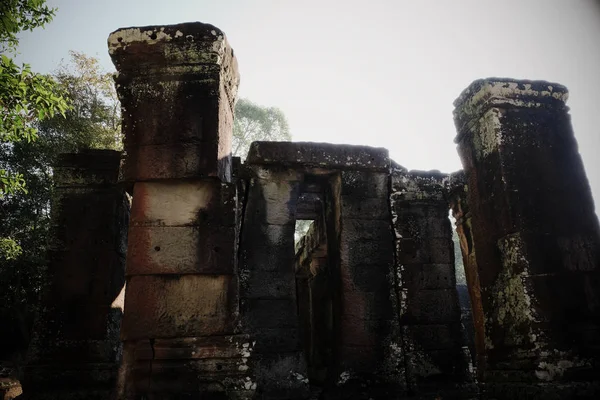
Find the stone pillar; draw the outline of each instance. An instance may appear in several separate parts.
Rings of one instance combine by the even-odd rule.
[[[51,229],[48,257],[47,282],[29,350],[23,385],[25,397],[32,399],[109,399],[114,389],[121,350],[119,335],[122,312],[122,297],[118,295],[123,290],[129,202],[124,191],[116,186],[120,159],[120,152],[105,150],[88,150],[77,154],[62,154],[54,169],[55,191],[52,202]]]
[[[337,241],[339,245],[339,259],[335,274],[336,299],[334,305],[334,330],[336,384],[344,395],[361,393],[383,398],[395,398],[401,395],[405,387],[403,358],[398,321],[398,300],[395,288],[394,257],[394,241],[389,204],[389,161],[386,150],[369,149],[372,153],[369,163],[360,170],[344,170],[340,172],[339,188],[333,190],[339,194],[333,198],[337,203],[339,224]]]
[[[469,388],[465,385],[471,380],[468,373],[468,351],[463,348],[460,307],[456,289],[455,265],[451,227],[444,183],[448,177],[438,172],[411,172],[395,169],[392,173],[392,192],[391,196],[392,212],[396,237],[400,296],[402,300],[400,310],[400,321],[406,356],[406,372],[411,392],[418,394],[436,394],[441,397],[461,395],[467,397]]]
[[[253,152],[251,147],[247,169],[249,182],[241,234],[241,251],[240,270],[243,325],[255,343],[251,360],[255,371],[257,392],[262,399],[308,399],[308,378],[306,361],[301,345],[296,286],[294,241],[296,206],[303,174],[283,167],[256,165],[252,164]]]
[[[108,43],[111,57],[118,71],[116,83],[123,110],[124,145],[126,156],[121,172],[121,180],[134,188],[128,248],[125,312],[121,334],[124,345],[124,356],[120,374],[119,395],[120,399],[201,397],[222,398],[250,398],[253,392],[246,363],[251,345],[239,331],[238,321],[239,295],[236,265],[236,230],[237,198],[235,185],[231,183],[231,148],[233,111],[239,79],[236,60],[223,32],[214,26],[200,23],[120,29],[109,36]]]
[[[566,104],[567,90],[561,85],[540,81],[511,81],[504,78],[474,81],[455,102],[455,121],[458,133],[456,141],[467,179],[474,250],[476,254],[482,307],[485,318],[485,370],[483,374],[487,395],[497,398],[520,398],[525,395],[546,398],[550,395],[566,398],[598,394],[600,347],[600,235],[592,197],[572,129]]]

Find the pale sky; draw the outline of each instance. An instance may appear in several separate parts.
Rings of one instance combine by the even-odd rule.
[[[122,27],[199,21],[214,24],[226,33],[238,59],[241,76],[240,95],[262,105],[279,107],[287,116],[294,140],[357,144],[387,147],[394,160],[410,169],[434,169],[450,172],[461,168],[454,142],[455,130],[452,117],[453,101],[473,80],[491,76],[548,80],[566,85],[570,92],[569,102],[575,133],[595,197],[600,198],[600,2],[593,0],[441,0],[435,1],[367,0],[251,0],[182,0],[176,1],[134,0],[49,0],[48,4],[59,8],[56,19],[44,29],[22,35],[19,61],[29,62],[36,72],[51,72],[72,49],[98,57],[106,70],[115,70],[108,56],[106,40],[110,32]]]

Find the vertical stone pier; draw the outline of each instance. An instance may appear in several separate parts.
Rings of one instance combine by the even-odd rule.
[[[248,187],[241,236],[241,253],[240,271],[243,324],[255,344],[253,348],[252,366],[255,372],[258,395],[260,399],[305,399],[309,397],[306,359],[302,350],[297,305],[294,241],[297,202],[303,174],[280,165],[261,165],[255,160],[254,143],[249,153],[247,169]]]
[[[600,373],[600,234],[590,190],[572,130],[566,102],[568,90],[559,84],[537,81],[516,81],[490,78],[472,83],[455,102],[455,121],[458,133],[456,140],[466,175],[471,223],[483,312],[485,316],[485,348],[484,393],[486,397],[505,398],[597,398]]]
[[[398,320],[398,299],[395,285],[394,244],[389,201],[389,174],[390,162],[386,149],[357,147],[358,152],[367,161],[340,172],[339,187],[334,187],[334,206],[338,208],[338,229],[339,257],[334,286],[337,292],[333,301],[339,303],[334,308],[334,353],[337,385],[341,393],[340,398],[360,398],[355,396],[394,399],[402,396],[406,387],[403,357]]]
[[[160,398],[250,398],[253,388],[246,363],[252,345],[238,332],[239,294],[236,270],[236,222],[237,197],[235,185],[231,183],[231,148],[233,113],[239,79],[236,60],[223,32],[214,26],[201,23],[188,23],[179,25],[126,28],[113,32],[108,40],[110,54],[118,72],[116,83],[123,110],[124,147],[126,155],[121,172],[121,180],[134,189],[128,247],[125,313],[121,335],[125,348],[118,390],[119,399]]]
[[[460,307],[456,289],[455,268],[452,235],[445,184],[447,176],[436,171],[426,172],[393,169],[391,177],[391,201],[396,241],[400,299],[400,321],[406,358],[406,374],[411,392],[416,395],[447,396],[466,398],[474,393],[474,386],[467,384],[472,381],[468,371],[468,353],[462,340]]]
[[[120,153],[108,150],[90,150],[75,154],[61,154],[54,170],[55,190],[51,207],[51,235],[48,254],[47,285],[42,298],[41,309],[35,324],[23,382],[24,396],[29,399],[109,399],[114,390],[121,351],[119,336],[122,312],[122,299],[119,295],[123,288],[129,211],[129,202],[123,190],[117,187]]]

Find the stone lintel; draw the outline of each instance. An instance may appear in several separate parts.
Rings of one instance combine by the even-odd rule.
[[[428,201],[443,201],[446,197],[448,182],[450,175],[436,170],[428,171],[419,171],[415,170],[410,172],[398,171],[393,171],[392,176],[392,193],[395,193],[395,201],[417,201],[421,200]]]
[[[338,169],[388,171],[390,167],[390,161],[387,149],[364,146],[348,145],[342,145],[326,143],[302,142],[276,142],[258,141],[251,144],[246,163],[258,165],[274,165],[300,167],[316,167]]]
[[[454,142],[458,143],[467,125],[483,116],[485,112],[494,107],[503,108],[566,108],[565,104],[568,98],[568,91],[566,87],[557,83],[538,80],[518,80],[507,78],[488,78],[477,80],[470,84],[455,101],[454,119],[458,134]]]

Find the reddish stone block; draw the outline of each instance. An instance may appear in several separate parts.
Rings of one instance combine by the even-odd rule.
[[[131,340],[149,338],[171,338],[189,336],[201,336],[220,335],[233,333],[237,320],[238,306],[237,283],[232,275],[182,275],[178,276],[160,275],[141,275],[128,278],[125,302],[125,310],[135,310],[135,312],[125,312],[121,334],[122,340]]]

